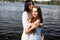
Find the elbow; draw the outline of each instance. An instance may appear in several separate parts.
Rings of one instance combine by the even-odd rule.
[[[28,34],[28,32],[24,32],[27,34]]]
[[[28,32],[24,32],[27,34],[28,34]]]
[[[28,30],[25,30],[25,33],[28,34],[29,34]]]

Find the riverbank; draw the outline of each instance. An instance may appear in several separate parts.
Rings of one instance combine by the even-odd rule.
[[[60,1],[58,2],[56,2],[52,1],[54,2],[50,1],[42,2],[34,1],[34,3],[41,4],[53,5],[59,5],[60,7]]]
[[[33,1],[35,4],[43,4],[52,5],[56,5],[60,6],[60,1],[54,2],[56,1],[47,1],[43,2]],[[1,2],[0,0],[0,3],[6,3],[4,2],[11,3],[24,3],[26,1],[5,1]]]

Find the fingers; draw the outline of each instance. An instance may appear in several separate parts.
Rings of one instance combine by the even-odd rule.
[[[43,23],[40,23],[40,26],[43,26]]]

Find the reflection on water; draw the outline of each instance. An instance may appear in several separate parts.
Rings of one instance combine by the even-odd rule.
[[[0,3],[0,35],[1,33],[0,37],[1,35],[0,39],[3,40],[3,37],[5,39],[16,40],[19,39],[17,40],[21,40],[20,39],[22,32],[22,19],[21,21],[22,17],[21,18],[24,8],[24,4],[22,3]],[[60,18],[59,20],[60,16],[59,14],[60,14],[59,10],[60,12],[60,6],[50,5],[37,4],[35,5],[39,5],[41,7],[42,11],[43,18],[44,24],[44,32],[43,32],[46,36],[46,37],[47,40],[49,39],[50,40],[57,40],[58,38],[57,37],[60,36]],[[47,36],[51,36],[49,37],[47,37]],[[11,37],[11,38],[10,39],[10,37]],[[52,37],[53,37],[53,38],[52,39]],[[56,39],[55,38],[56,36]],[[47,38],[48,38],[48,39],[47,39]]]

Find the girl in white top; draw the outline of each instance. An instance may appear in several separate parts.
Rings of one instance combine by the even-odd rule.
[[[27,30],[31,24],[28,20],[28,19],[32,17],[31,10],[32,12],[32,8],[34,4],[31,0],[27,0],[26,2],[25,0],[25,6],[24,11],[22,15],[22,20],[23,28],[23,32],[21,38],[21,40],[29,40],[29,38],[30,34],[26,34],[25,32],[26,28]]]

